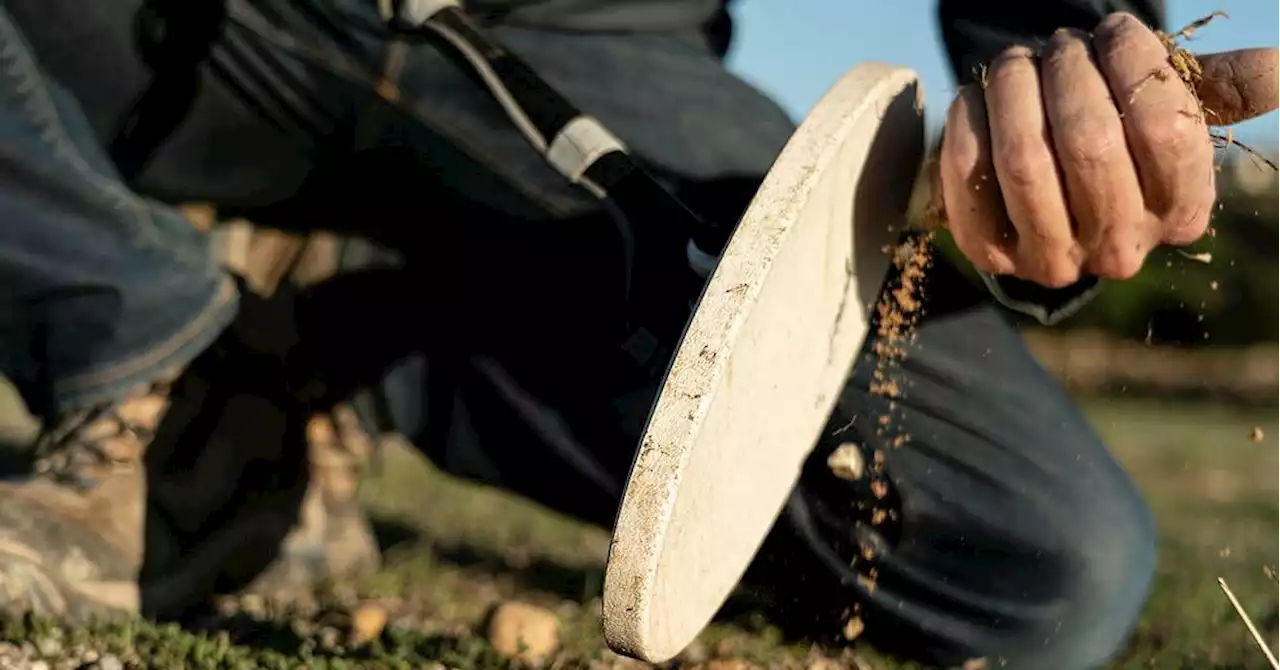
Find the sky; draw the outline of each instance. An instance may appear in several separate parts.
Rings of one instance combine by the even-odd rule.
[[[933,0],[737,0],[734,45],[729,57],[729,68],[774,97],[798,121],[849,68],[864,61],[882,61],[910,67],[920,75],[926,98],[926,112],[931,124],[939,124],[954,89],[936,25]],[[1186,47],[1195,52],[1210,52],[1249,47],[1274,47],[1280,43],[1280,4],[1275,0],[1167,0],[1170,29],[1177,29],[1217,9],[1225,10],[1230,18],[1217,20],[1197,33]],[[1280,118],[1273,113],[1234,128],[1236,137],[1276,148]]]

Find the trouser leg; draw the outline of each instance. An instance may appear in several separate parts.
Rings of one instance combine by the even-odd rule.
[[[780,598],[797,597],[795,611],[837,630],[841,620],[856,616],[875,643],[938,661],[954,663],[987,656],[994,667],[1093,667],[1104,662],[1127,638],[1143,604],[1154,572],[1155,536],[1149,513],[1134,487],[1064,391],[1048,377],[1001,314],[953,268],[941,262],[929,274],[922,324],[901,365],[888,374],[904,396],[894,399],[871,392],[874,370],[887,368],[871,351],[858,365],[765,553],[769,570],[756,573],[763,586],[776,580]],[[846,442],[860,447],[869,473],[856,483],[835,476],[826,463],[829,453]],[[806,596],[828,603],[825,607],[803,606]],[[796,541],[808,547],[807,556],[788,546]]]
[[[0,126],[5,148],[0,154],[0,206],[4,223],[0,228],[0,370],[14,383],[33,412],[46,416],[118,398],[134,386],[156,379],[162,371],[184,364],[214,339],[235,313],[235,290],[228,276],[219,269],[204,239],[175,210],[139,196],[122,184],[95,138],[76,99],[42,68],[16,21],[0,12],[0,38],[4,47],[0,91]]]

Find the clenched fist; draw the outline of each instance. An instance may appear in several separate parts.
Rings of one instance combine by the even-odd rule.
[[[1010,275],[1054,288],[1071,285],[1085,274],[1123,280],[1137,273],[1148,253],[1159,244],[1186,245],[1204,235],[1215,198],[1213,147],[1207,125],[1229,125],[1277,109],[1277,50],[1258,49],[1199,56],[1204,72],[1198,90],[1204,109],[1175,71],[1162,38],[1129,14],[1108,16],[1092,33],[1061,29],[1037,52],[1021,46],[1008,49],[988,66],[983,83],[964,86],[949,110],[938,164],[947,223],[958,248],[981,270],[994,274]]]

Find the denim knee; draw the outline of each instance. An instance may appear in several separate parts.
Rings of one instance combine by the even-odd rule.
[[[1147,599],[1155,574],[1157,555],[1157,532],[1151,512],[1126,474],[1117,466],[1092,481],[1078,481],[1068,500],[1064,500],[1057,523],[1055,548],[1063,554],[1058,564],[1065,573],[1055,580],[1062,587],[1061,600],[1065,606],[1052,634],[1046,638],[1043,631],[1036,631],[1031,639],[1018,646],[1025,649],[1040,648],[1033,655],[1039,661],[1020,663],[1016,667],[1045,667],[1090,668],[1104,664],[1122,648],[1135,626]]]

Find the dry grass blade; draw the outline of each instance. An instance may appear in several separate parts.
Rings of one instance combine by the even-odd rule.
[[[1275,670],[1280,670],[1280,664],[1275,656],[1236,597],[1223,578],[1219,577],[1218,582],[1220,587],[1241,619],[1245,624],[1256,643],[1263,652],[1271,665]]]

